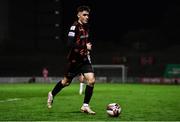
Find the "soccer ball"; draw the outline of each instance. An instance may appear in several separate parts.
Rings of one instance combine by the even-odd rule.
[[[111,103],[107,105],[107,109],[106,110],[108,115],[112,117],[118,117],[120,115],[121,111],[121,106],[117,103]]]

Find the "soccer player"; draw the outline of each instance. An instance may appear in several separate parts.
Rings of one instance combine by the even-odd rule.
[[[80,108],[81,112],[84,112],[90,114],[95,114],[95,112],[90,108],[89,103],[93,94],[93,90],[95,82],[95,78],[93,69],[91,63],[91,62],[89,59],[89,53],[92,49],[92,45],[90,40],[89,37],[89,32],[88,23],[90,11],[90,8],[87,6],[79,6],[77,9],[77,16],[78,18],[70,28],[70,30],[68,34],[68,42],[69,48],[68,61],[66,69],[64,76],[64,78],[56,84],[52,91],[51,90],[48,94],[48,98],[47,103],[48,108],[51,108],[52,106],[53,100],[57,94],[58,93],[66,86],[70,85],[71,82],[74,77],[81,73],[82,73],[86,80],[87,80],[87,84],[85,89],[85,93],[84,100],[82,107]]]

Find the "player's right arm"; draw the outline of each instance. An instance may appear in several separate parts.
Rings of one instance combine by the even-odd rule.
[[[67,39],[68,43],[67,41],[68,47],[72,47],[75,40],[76,34],[76,30],[75,32],[76,26],[72,26],[71,25],[70,30],[68,34],[68,41]]]
[[[76,26],[74,24],[73,27],[72,25],[68,34],[68,47],[73,48],[83,49],[87,49],[87,45],[82,45],[78,43],[77,42],[79,38],[78,35],[78,31]]]

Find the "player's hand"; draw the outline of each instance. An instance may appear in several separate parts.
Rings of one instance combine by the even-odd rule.
[[[91,50],[92,46],[92,44],[91,43],[87,43],[86,46],[88,50]]]

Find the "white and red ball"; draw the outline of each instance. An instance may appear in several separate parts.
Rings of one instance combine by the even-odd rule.
[[[107,105],[107,109],[106,110],[108,115],[112,117],[118,117],[120,115],[121,111],[121,106],[117,103],[111,103]]]

